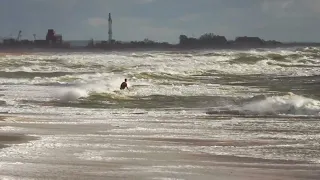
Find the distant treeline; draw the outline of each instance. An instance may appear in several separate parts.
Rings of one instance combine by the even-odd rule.
[[[224,47],[232,45],[233,46],[252,46],[275,45],[283,44],[278,41],[266,41],[258,37],[248,37],[246,36],[242,37],[238,37],[234,40],[228,41],[225,36],[216,35],[212,33],[207,33],[200,36],[199,38],[189,37],[185,35],[179,35],[179,44],[171,44],[167,42],[158,42],[147,39],[145,39],[142,41],[133,41],[129,42],[113,41],[112,42],[104,41],[95,44],[93,40],[88,44],[89,47],[112,48],[133,48],[137,47],[140,48],[157,47],[164,48],[168,47],[193,48],[193,47],[197,48],[206,47],[206,48],[213,47]]]
[[[216,35],[212,33],[207,33],[202,35],[198,38],[192,38],[188,37],[185,35],[180,35],[179,40],[180,40],[179,43],[181,45],[218,45],[237,44],[253,44],[257,45],[272,44],[281,44],[281,42],[275,41],[266,41],[258,37],[248,37],[246,36],[242,37],[238,37],[234,40],[230,41],[227,40],[225,36]]]

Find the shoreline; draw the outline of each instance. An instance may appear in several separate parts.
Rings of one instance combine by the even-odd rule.
[[[199,141],[199,139],[169,138],[133,138],[129,135],[122,138],[120,141],[111,137],[107,142],[112,146],[130,144],[134,147],[141,147],[141,154],[136,151],[121,151],[117,153],[113,153],[113,149],[107,148],[107,154],[100,154],[102,158],[115,158],[114,160],[84,159],[80,158],[70,159],[62,159],[63,155],[58,153],[65,152],[65,149],[57,149],[51,152],[57,157],[61,157],[53,160],[35,161],[29,170],[24,164],[30,163],[30,159],[18,159],[12,161],[18,161],[23,163],[12,165],[10,160],[5,160],[8,164],[8,168],[4,172],[0,173],[0,177],[58,179],[56,178],[77,179],[80,177],[84,179],[160,179],[172,177],[184,179],[210,179],[214,178],[226,180],[267,180],[271,179],[292,180],[304,179],[317,180],[320,174],[320,165],[301,162],[269,160],[231,156],[222,156],[198,152],[169,150],[165,152],[161,152],[161,146],[196,146],[200,147],[205,146],[214,146],[224,143],[227,145],[237,145],[237,143],[232,141]],[[21,121],[26,121],[27,119],[22,119],[13,123],[4,121],[4,117],[2,115],[0,126],[10,126],[22,128],[32,128],[37,135],[37,129],[47,133],[39,135],[54,136],[58,133],[63,134],[68,131],[73,135],[77,136],[83,133],[82,129],[89,129],[87,124],[74,125],[56,124],[58,125],[46,124],[30,124],[18,123]],[[38,138],[12,132],[8,133],[1,132],[0,135],[0,149],[5,145],[25,143]],[[104,144],[100,140],[94,139],[81,140],[82,143]],[[90,152],[90,147],[85,149],[77,149],[76,153],[86,152]],[[158,147],[159,153],[157,150],[149,151],[147,145]],[[17,168],[15,172],[10,171],[11,167]],[[49,142],[54,146],[60,141],[55,142]],[[119,128],[110,126],[110,130]],[[42,169],[31,169],[36,168],[41,165]],[[92,153],[92,157],[100,155]],[[72,171],[65,171],[66,167]],[[259,142],[254,142],[254,144],[262,144]],[[19,117],[19,115],[13,115],[13,117]],[[91,126],[101,126],[99,124]],[[45,171],[51,170],[49,173]]]
[[[151,47],[153,46],[147,47],[73,47],[67,48],[51,47],[53,48],[47,47],[18,47],[20,46],[14,47],[4,47],[0,46],[0,56],[11,55],[28,55],[33,53],[42,52],[76,52],[100,53],[107,52],[139,52],[162,51],[178,52],[199,51],[203,51],[226,50],[239,50],[262,49],[269,49],[288,48],[292,48],[315,47],[320,47],[320,44],[307,44],[309,43],[303,44],[292,44],[270,45],[263,45],[259,46],[255,45],[249,46],[244,45],[244,46],[239,45],[235,46],[231,45],[221,46],[204,47],[198,46],[190,46],[184,47],[175,45],[166,47]]]

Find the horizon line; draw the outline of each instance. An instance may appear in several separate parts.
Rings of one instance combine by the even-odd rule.
[[[320,41],[286,41],[270,40],[264,40],[267,41],[277,41],[283,43],[320,43]],[[128,41],[118,40],[114,40],[117,42],[127,42],[129,43],[133,41],[144,41],[142,40],[132,40]],[[160,43],[161,43],[165,42],[163,43],[175,44],[179,44],[179,42],[175,43],[171,43],[164,41],[160,41],[150,40],[152,41]],[[71,41],[92,41],[90,40],[62,40],[66,42]],[[107,40],[92,40],[95,41],[109,41]],[[235,41],[234,39],[232,40],[226,40],[229,41]],[[246,36],[241,36],[244,37]],[[248,35],[247,37],[249,37]]]

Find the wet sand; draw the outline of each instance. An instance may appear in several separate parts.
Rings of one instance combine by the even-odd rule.
[[[8,133],[2,132],[0,130],[0,149],[3,148],[10,146],[10,144],[17,144],[26,143],[30,141],[38,139],[38,138],[31,136],[27,136],[23,134],[12,133]],[[1,124],[1,122],[4,122],[6,117],[0,116],[0,126],[0,127],[4,126]]]
[[[17,117],[17,121],[6,121],[0,122],[0,126],[8,126],[26,129],[32,129],[33,134],[40,133],[39,136],[45,135],[46,137],[63,138],[71,138],[70,145],[90,145],[79,149],[74,149],[69,146],[61,146],[61,142],[51,141],[49,142],[39,139],[43,144],[38,144],[39,149],[34,149],[25,155],[24,145],[20,144],[17,151],[18,157],[15,159],[5,159],[3,169],[0,173],[0,177],[9,177],[15,179],[25,178],[48,179],[157,179],[164,179],[233,180],[317,180],[320,175],[320,170],[319,166],[307,162],[276,160],[268,160],[264,159],[216,155],[198,152],[184,151],[177,149],[163,149],[163,145],[167,147],[191,146],[200,148],[206,146],[226,146],[263,145],[275,142],[249,141],[240,141],[208,140],[188,138],[164,138],[160,137],[148,138],[139,138],[133,136],[143,135],[138,133],[128,134],[124,127],[117,127],[107,124],[103,125],[99,124],[95,125],[83,124],[72,125],[54,124],[32,124],[24,123],[23,118]],[[8,145],[16,143],[24,143],[36,138],[20,134],[0,132],[0,134],[0,145],[4,148],[4,144]],[[98,137],[104,133],[100,133],[95,136],[87,137],[83,135],[95,133],[103,129],[108,131],[105,133],[111,135],[101,139]],[[43,148],[58,146],[58,149],[49,149],[42,154],[40,153]],[[123,128],[123,131],[113,134],[109,130]],[[87,152],[93,152],[88,157],[83,159],[80,155]],[[14,162],[22,162],[18,165]],[[30,120],[25,119],[25,123]],[[116,138],[119,134],[121,138]],[[98,144],[100,148],[95,148]],[[119,151],[115,148],[119,146]],[[29,148],[33,146],[29,144]]]
[[[36,140],[37,139],[36,137],[28,136],[21,134],[15,134],[11,133],[3,134],[5,133],[0,133],[0,149],[3,148],[10,146],[10,144],[17,144],[26,143],[32,140]]]

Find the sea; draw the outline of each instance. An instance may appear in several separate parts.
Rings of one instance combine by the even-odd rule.
[[[0,142],[5,146],[0,151],[0,178],[7,179],[214,179],[218,168],[226,168],[231,174],[236,168],[265,169],[265,173],[282,169],[290,173],[310,170],[320,175],[320,47],[293,47],[289,48],[233,50],[156,51],[61,52],[36,52],[18,55],[12,54],[0,56],[0,116],[4,118],[0,123],[0,135],[22,135],[35,138],[15,143]],[[128,81],[128,90],[119,90],[121,84],[126,77]]]

